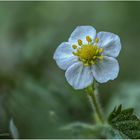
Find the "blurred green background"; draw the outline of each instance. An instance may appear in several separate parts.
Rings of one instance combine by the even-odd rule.
[[[123,104],[125,108],[130,106],[135,108],[136,114],[140,115],[139,103],[140,97],[140,46],[140,2],[0,2],[0,133],[9,133],[9,122],[12,117],[18,130],[20,138],[73,138],[78,137],[77,134],[65,133],[58,129],[61,127],[69,123],[79,121],[90,123],[93,123],[92,111],[86,97],[84,91],[76,91],[67,83],[64,75],[64,71],[60,70],[53,59],[53,54],[58,45],[63,41],[67,41],[72,31],[79,25],[92,25],[99,31],[106,31],[116,33],[121,37],[122,49],[118,59],[120,66],[120,72],[118,78],[115,80],[99,86],[100,98],[106,117],[115,105]],[[7,138],[12,136],[3,136]],[[80,136],[80,138],[84,138],[84,136]]]

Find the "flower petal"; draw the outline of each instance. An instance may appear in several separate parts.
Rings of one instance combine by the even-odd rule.
[[[91,26],[80,26],[76,27],[76,28],[72,33],[69,39],[69,41],[71,44],[75,44],[78,45],[77,42],[78,39],[81,39],[84,45],[86,43],[87,45],[86,36],[90,36],[90,38],[94,40],[96,35],[96,31],[95,28],[94,28]]]
[[[72,52],[74,51],[72,47],[69,43],[65,42],[64,42],[60,44],[56,50],[53,57],[56,61],[57,65],[62,69],[65,70],[70,66],[79,60],[78,59],[76,56],[74,56]]]
[[[110,80],[114,80],[118,75],[119,71],[119,66],[118,62],[115,58],[111,57],[109,57],[105,56],[103,60],[100,60],[96,63],[98,64],[93,65],[91,69],[92,69],[92,72],[95,79],[100,83],[104,83]]]
[[[93,77],[90,67],[84,67],[82,62],[78,62],[74,64],[68,68],[65,74],[67,80],[70,85],[72,86],[76,89],[83,89],[92,84],[93,81]]]
[[[99,41],[98,46],[104,48],[103,56],[104,55],[113,57],[117,57],[118,56],[121,49],[121,44],[119,36],[115,34],[108,32],[99,32],[97,35],[97,36],[99,39]]]

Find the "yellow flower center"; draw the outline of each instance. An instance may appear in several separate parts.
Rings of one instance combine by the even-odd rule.
[[[77,49],[77,51],[72,53],[76,56],[78,56],[80,62],[81,61],[83,62],[85,66],[87,66],[95,64],[97,60],[103,60],[103,58],[104,58],[102,54],[103,50],[103,48],[99,48],[97,45],[97,44],[99,40],[97,37],[94,41],[94,44],[91,43],[92,41],[90,37],[88,36],[86,36],[86,39],[88,43],[83,45],[82,42],[83,41],[79,39],[78,42],[78,44],[82,47],[78,48],[78,50],[77,48],[77,46],[75,45],[72,46],[74,49]]]

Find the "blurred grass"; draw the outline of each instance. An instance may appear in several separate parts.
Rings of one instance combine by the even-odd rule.
[[[113,108],[115,100],[123,96],[125,101],[133,102],[134,107],[138,107],[138,101],[133,101],[133,98],[140,97],[139,91],[130,98],[127,98],[127,92],[132,91],[128,94],[133,94],[133,88],[134,90],[139,87],[139,83],[137,87],[129,85],[135,85],[140,79],[140,62],[139,64],[140,56],[139,54],[140,50],[139,44],[140,30],[140,18],[139,14],[140,10],[140,2],[0,2],[0,132],[8,132],[9,120],[12,116],[20,133],[20,138],[45,138],[72,137],[68,134],[65,135],[57,130],[58,127],[69,122],[77,121],[92,122],[91,110],[85,96],[84,91],[74,91],[67,83],[64,76],[64,71],[60,70],[53,59],[53,54],[58,45],[62,42],[67,40],[74,28],[79,25],[92,25],[99,31],[109,31],[117,34],[120,36],[122,44],[122,50],[119,57],[120,69],[119,77],[115,80],[107,83],[100,86],[100,95],[102,103],[104,106],[103,110],[107,110],[108,106]],[[126,83],[125,90],[121,87]],[[54,120],[50,115],[54,115]]]

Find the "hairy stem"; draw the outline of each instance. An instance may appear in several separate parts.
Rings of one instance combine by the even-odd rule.
[[[95,90],[97,90],[95,85],[93,90],[92,86],[90,86],[86,88],[87,95],[92,108],[96,114],[95,114],[100,122],[101,123],[103,124],[104,122],[104,118],[101,111],[100,105],[95,94]]]

